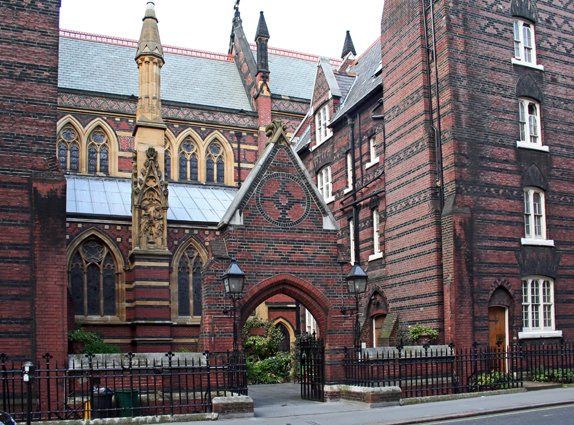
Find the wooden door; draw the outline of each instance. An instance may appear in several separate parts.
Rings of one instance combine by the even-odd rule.
[[[489,317],[489,348],[490,346],[488,361],[490,370],[496,370],[502,372],[506,372],[506,352],[507,348],[506,333],[506,307],[489,307],[488,313]]]
[[[488,311],[489,331],[489,347],[496,347],[505,348],[507,342],[506,335],[506,307],[489,307]]]

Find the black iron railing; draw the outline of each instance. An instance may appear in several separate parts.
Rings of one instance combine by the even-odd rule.
[[[574,383],[574,345],[570,343],[562,343],[558,344],[542,344],[523,346],[523,365],[525,373],[525,379],[541,382]]]
[[[11,414],[17,422],[48,420],[77,419],[91,419],[107,417],[124,417],[205,412],[212,411],[212,397],[235,394],[247,394],[246,366],[244,354],[240,352],[210,353],[199,353],[150,355],[129,353],[122,356],[90,355],[71,357],[67,364],[57,364],[48,353],[39,361],[27,364],[28,370],[26,379],[25,363],[9,361],[6,355],[0,355],[0,409]]]
[[[483,348],[476,346],[470,349],[456,349],[452,346],[417,346],[364,350],[347,350],[344,357],[345,377],[345,384],[368,387],[395,386],[402,388],[402,397],[426,396],[522,387],[523,381],[523,360],[522,347],[497,348]]]

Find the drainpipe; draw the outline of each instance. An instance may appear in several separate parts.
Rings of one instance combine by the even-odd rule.
[[[360,205],[356,202],[357,196],[357,183],[356,160],[355,148],[354,127],[354,119],[348,116],[347,121],[349,128],[350,139],[351,159],[352,181],[353,212],[353,229],[354,245],[353,247],[355,260],[354,264],[360,264],[359,241],[359,213]]]
[[[438,62],[436,46],[434,10],[434,0],[430,0],[430,6],[426,7],[426,0],[422,0],[424,17],[423,15],[425,47],[427,51],[426,58],[426,63],[427,77],[429,86],[430,122],[434,135],[436,174],[437,173],[436,183],[439,194],[440,210],[442,212],[444,205],[444,190],[443,171],[442,148],[441,110],[440,104],[439,81]],[[437,113],[436,126],[434,125],[432,96],[431,79],[431,68],[429,58],[429,52],[432,52],[434,63],[434,69],[436,104]],[[429,49],[428,29],[427,18],[427,9],[429,13],[431,24],[432,49]]]

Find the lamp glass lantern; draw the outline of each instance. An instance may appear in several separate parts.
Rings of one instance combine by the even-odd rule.
[[[368,276],[366,272],[362,268],[359,264],[354,264],[346,278],[349,293],[357,296],[365,292],[367,286],[368,280]]]
[[[232,260],[230,264],[223,277],[224,288],[227,295],[234,297],[240,295],[243,290],[245,279],[245,274],[236,261],[237,260]]]

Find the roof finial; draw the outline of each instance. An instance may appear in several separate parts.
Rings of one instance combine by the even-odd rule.
[[[348,30],[347,29],[344,44],[341,56],[343,59],[350,53],[352,53],[356,57],[356,53],[354,45],[350,35],[350,31]]]
[[[266,23],[264,16],[264,12],[260,10],[260,15],[257,29],[255,39],[256,37],[256,40],[261,37],[270,38],[269,32]]]
[[[236,0],[235,4],[234,5],[235,17],[239,17],[240,13],[239,10],[239,6],[240,0]]]

